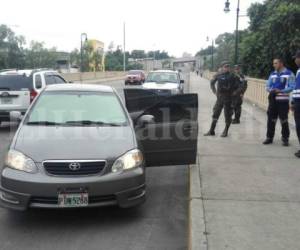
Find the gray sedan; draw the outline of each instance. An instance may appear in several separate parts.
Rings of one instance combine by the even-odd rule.
[[[124,105],[117,93],[111,87],[103,86],[76,84],[62,84],[47,87],[32,104],[25,117],[21,117],[19,113],[14,113],[13,118],[22,120],[7,153],[1,175],[0,200],[3,207],[20,210],[25,210],[29,208],[66,208],[117,205],[121,207],[131,207],[142,203],[145,199],[145,167],[194,163],[196,158],[197,136],[197,94],[180,95],[163,99],[158,99],[154,96],[145,94],[145,90],[137,90],[131,89],[125,90],[126,105]],[[168,110],[168,116],[163,115],[164,108]]]

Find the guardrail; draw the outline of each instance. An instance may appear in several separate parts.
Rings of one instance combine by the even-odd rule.
[[[245,94],[244,98],[249,101],[266,110],[268,105],[268,95],[266,91],[265,86],[266,81],[261,79],[249,78],[247,78],[248,82],[248,88]],[[203,76],[207,79],[211,80],[212,78],[216,73],[216,72],[205,71]]]
[[[79,73],[81,72],[75,73],[62,73],[62,76],[68,81],[72,81],[74,82],[79,81],[92,80],[105,79],[119,77],[125,77],[126,73],[127,72],[123,72],[117,71],[119,72],[113,71],[108,71],[106,72],[87,72]]]

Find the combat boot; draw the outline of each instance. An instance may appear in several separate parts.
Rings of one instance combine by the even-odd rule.
[[[227,124],[222,134],[221,133],[221,137],[227,137],[228,136],[228,132],[229,130],[230,124]]]
[[[236,120],[235,118],[232,122],[232,124],[240,124],[240,120],[236,118]]]
[[[203,135],[205,136],[215,136],[215,129],[217,122],[216,120],[213,120],[209,131],[208,132]]]
[[[266,139],[263,143],[264,145],[268,145],[273,143],[273,139],[271,138],[266,138]]]

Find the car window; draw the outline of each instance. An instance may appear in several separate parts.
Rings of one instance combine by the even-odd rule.
[[[55,75],[45,74],[45,79],[46,85],[56,84],[54,76]]]
[[[176,73],[168,72],[150,72],[147,77],[146,81],[149,82],[165,83],[168,82],[174,83],[178,83],[178,75]]]
[[[141,71],[137,71],[134,70],[130,71],[127,73],[130,75],[140,75],[141,73]]]
[[[63,78],[58,75],[54,75],[55,82],[58,83],[66,83],[66,82]]]
[[[28,77],[24,75],[0,75],[0,90],[7,90],[16,91],[26,89],[32,90],[32,77]]]
[[[38,75],[35,75],[35,86],[38,90],[39,89],[42,87],[42,79],[40,74],[36,74]]]
[[[69,92],[48,91],[50,92],[45,92],[40,96],[29,115],[28,122],[39,122],[44,121],[56,123],[65,123],[69,121],[88,121],[123,124],[128,122],[123,108],[117,97],[112,93],[82,92],[77,91]]]

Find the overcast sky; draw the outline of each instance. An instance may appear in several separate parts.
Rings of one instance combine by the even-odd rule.
[[[72,1],[68,0],[43,0],[39,1],[33,0],[1,0],[1,7],[0,24],[7,24],[18,34],[25,35],[27,42],[34,40],[45,42],[47,47],[55,47],[59,50],[69,51],[80,46],[80,32],[86,32],[89,39],[97,39],[103,41],[107,47],[112,40],[115,45],[121,45],[123,41],[123,22],[126,21],[126,50],[139,49],[149,50],[158,49],[168,51],[171,55],[180,56],[185,52],[194,53],[209,43],[205,41],[207,36],[215,38],[220,33],[233,31],[235,27],[235,15],[237,0],[231,0],[231,11],[228,15],[223,12],[225,0],[99,0]],[[246,10],[252,3],[264,0],[241,0],[241,14],[246,14]],[[240,20],[240,29],[246,28],[248,24],[248,18],[243,16]]]

